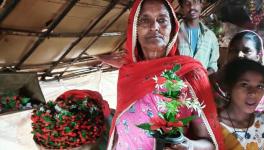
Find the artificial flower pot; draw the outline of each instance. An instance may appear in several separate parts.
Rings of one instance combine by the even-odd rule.
[[[156,138],[156,144],[155,142],[156,148],[156,150],[163,150],[164,147],[169,144],[179,144],[184,142],[185,140],[183,134],[180,132],[178,132],[175,136],[159,138]]]
[[[76,150],[85,149],[91,149],[95,146],[102,146],[104,141],[106,146],[106,140],[100,139],[108,136],[107,126],[106,122],[105,117],[108,117],[110,111],[106,104],[99,93],[95,91],[85,90],[71,90],[65,92],[54,101],[50,101],[44,105],[41,106],[33,110],[31,117],[32,123],[32,133],[34,134],[33,139],[36,144],[40,145],[46,149],[72,149]],[[97,144],[98,141],[101,144]],[[97,147],[96,150],[100,150]]]
[[[18,112],[35,108],[41,104],[41,103],[45,103],[45,100],[40,87],[38,79],[36,73],[16,73],[4,72],[0,72],[0,116],[16,112]]]

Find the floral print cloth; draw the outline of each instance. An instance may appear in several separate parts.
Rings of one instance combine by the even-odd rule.
[[[137,127],[140,124],[149,122],[151,117],[156,116],[158,111],[160,111],[158,107],[158,105],[159,97],[154,94],[151,93],[140,99],[135,103],[127,110],[126,110],[116,122],[116,126],[117,132],[118,137],[116,146],[116,150],[152,150],[154,146],[154,138],[152,138],[150,134],[146,131]],[[181,109],[181,115],[184,116],[190,115],[191,112],[187,109],[182,108],[184,109]]]
[[[236,139],[234,135],[233,136],[234,130],[234,128],[229,126],[228,126],[222,122],[221,123],[224,136],[225,143],[226,147],[226,150],[232,149],[233,150],[264,150],[264,113],[256,113],[255,116],[254,124],[247,129],[241,129],[235,128],[235,130],[238,136],[237,137]]]

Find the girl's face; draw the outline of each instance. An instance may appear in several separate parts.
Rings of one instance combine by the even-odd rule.
[[[258,53],[257,51],[255,42],[254,42],[251,40],[243,39],[241,43],[242,43],[239,47],[238,45],[239,51],[238,56],[244,58],[250,59],[255,61],[259,61],[260,57],[259,58]]]
[[[235,46],[231,47],[230,51],[228,55],[228,61],[234,60],[233,59],[238,57],[245,58],[259,62],[260,62],[260,58],[261,58],[258,53],[258,50],[256,49],[256,45],[254,41],[246,39],[244,39],[241,41],[236,43]]]
[[[253,71],[248,71],[242,75],[234,85],[232,89],[231,90],[231,101],[230,106],[235,109],[239,110],[244,113],[252,113],[254,112],[264,93],[264,81],[263,77],[260,73]]]

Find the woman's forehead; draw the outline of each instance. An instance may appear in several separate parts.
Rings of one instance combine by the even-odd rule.
[[[159,0],[149,1],[151,0],[147,0],[143,2],[141,12],[140,10],[140,15],[144,15],[149,13],[154,14],[169,15],[169,9],[165,6],[164,2],[163,2]]]
[[[251,40],[253,39],[248,39],[242,38],[242,39],[235,41],[233,45],[231,45],[231,47],[236,48],[248,46],[254,46],[255,47],[256,46],[255,41]]]
[[[191,2],[192,3],[200,3],[202,1],[200,0],[183,0],[183,3]]]
[[[250,47],[252,49],[256,49],[256,42],[250,39],[243,39],[241,44],[242,44],[243,47]]]

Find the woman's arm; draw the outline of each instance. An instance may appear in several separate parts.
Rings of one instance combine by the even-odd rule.
[[[193,146],[193,149],[202,150],[211,150],[215,149],[215,148],[211,140],[211,138],[205,125],[200,118],[197,120],[195,120],[191,122],[190,128],[191,132],[196,140],[190,140],[190,142]]]

